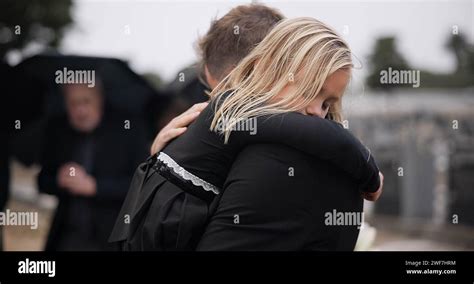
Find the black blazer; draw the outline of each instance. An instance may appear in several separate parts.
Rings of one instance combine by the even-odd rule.
[[[95,145],[92,174],[97,181],[97,193],[95,197],[87,198],[88,206],[92,212],[91,226],[95,233],[95,238],[104,250],[110,248],[107,240],[126,194],[133,174],[136,167],[147,155],[148,145],[143,127],[143,123],[139,120],[125,116],[113,115],[115,116],[105,115],[99,127],[94,131]],[[61,237],[65,223],[68,219],[68,204],[72,198],[76,198],[63,189],[57,187],[56,174],[60,166],[69,161],[73,161],[73,152],[74,146],[81,134],[71,128],[66,117],[52,119],[47,125],[41,158],[42,169],[38,177],[39,192],[56,195],[59,201],[46,245],[46,250],[56,250],[56,245]],[[132,122],[130,129],[124,129],[124,119],[128,119]]]
[[[216,209],[198,246],[197,250],[349,250],[353,250],[358,236],[358,226],[330,226],[325,223],[328,212],[363,212],[363,200],[357,186],[357,182],[341,170],[327,163],[313,158],[304,153],[285,146],[273,144],[257,144],[245,148],[235,161],[225,183],[225,187]]]

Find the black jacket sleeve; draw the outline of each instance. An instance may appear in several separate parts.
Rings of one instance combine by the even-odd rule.
[[[368,148],[366,147],[355,137],[339,123],[329,120],[317,117],[309,116],[294,112],[289,113],[279,114],[259,117],[252,121],[242,122],[238,127],[239,131],[234,131],[231,133],[229,143],[238,143],[240,147],[244,147],[250,144],[261,143],[277,143],[286,145],[307,153],[315,157],[329,162],[345,171],[358,181],[360,191],[376,192],[380,184],[379,177],[379,171],[373,156]]]

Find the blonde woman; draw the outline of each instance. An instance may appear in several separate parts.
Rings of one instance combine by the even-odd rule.
[[[170,143],[160,152],[150,158],[153,162],[153,169],[141,186],[132,187],[126,200],[110,240],[120,242],[124,250],[194,250],[210,214],[209,205],[222,190],[224,181],[237,154],[248,145],[259,143],[280,143],[303,151],[317,159],[322,159],[342,169],[358,182],[358,189],[369,194],[379,191],[381,185],[378,169],[370,152],[355,138],[339,124],[341,120],[341,99],[349,80],[352,66],[350,50],[344,40],[325,24],[312,18],[298,18],[282,21],[263,40],[210,94],[211,102],[202,112],[194,123],[179,137]],[[125,215],[130,215],[130,227],[123,221]]]

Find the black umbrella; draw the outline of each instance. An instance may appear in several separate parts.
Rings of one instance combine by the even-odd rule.
[[[100,83],[105,97],[105,106],[123,114],[142,118],[150,124],[154,123],[150,120],[150,112],[155,113],[161,110],[163,105],[167,105],[171,98],[165,93],[156,90],[142,77],[131,70],[127,63],[119,59],[69,55],[48,54],[34,56],[26,59],[13,68],[13,78],[11,83],[13,87],[10,92],[11,100],[11,116],[8,123],[11,127],[17,120],[21,120],[24,129],[18,140],[22,140],[30,146],[28,147],[17,141],[16,156],[28,164],[35,161],[27,158],[32,153],[26,148],[31,148],[31,136],[35,136],[42,131],[42,122],[48,117],[58,115],[65,112],[61,87],[62,83],[66,83],[71,74],[82,74],[82,77],[74,77],[85,79],[94,74],[94,84]],[[85,81],[81,83],[88,84],[92,81]]]
[[[143,114],[145,107],[150,100],[162,99],[167,100],[166,96],[152,88],[150,84],[142,77],[130,69],[127,63],[119,59],[68,55],[39,55],[31,57],[23,61],[14,68],[17,76],[33,83],[36,89],[39,89],[49,95],[60,90],[58,80],[68,79],[67,72],[81,71],[90,74],[94,72],[96,79],[100,79],[106,98],[106,103],[115,109],[123,112],[138,115]],[[32,94],[26,94],[29,99]]]

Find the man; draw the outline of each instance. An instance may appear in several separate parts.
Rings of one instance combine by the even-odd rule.
[[[104,100],[100,84],[92,88],[84,84],[73,84],[64,86],[65,101],[67,116],[51,119],[47,126],[41,161],[42,169],[38,177],[39,188],[41,192],[56,195],[59,201],[46,246],[46,250],[84,250],[89,251],[114,249],[107,241],[107,239],[126,193],[135,168],[146,156],[146,152],[141,150],[146,146],[145,134],[141,128],[143,124],[132,120],[131,128],[125,127],[125,118],[104,107]]]
[[[198,47],[201,58],[200,69],[202,73],[200,76],[205,80],[207,85],[212,89],[251,51],[284,16],[278,11],[263,5],[255,4],[236,6],[220,19],[213,21],[207,34],[199,40]],[[161,130],[154,142],[151,149],[152,154],[163,148],[167,142],[180,135],[186,130],[186,126],[192,122],[207,105],[205,101],[209,98],[203,92],[200,98],[203,103],[199,103],[195,105],[182,114],[175,118]],[[204,90],[201,86],[196,86],[197,89]]]
[[[310,160],[298,151],[278,145],[254,145],[241,152],[228,176],[216,210],[198,246],[198,250],[294,250],[307,249],[330,250],[353,250],[357,237],[360,224],[339,227],[326,225],[325,220],[327,213],[341,212],[352,213],[359,217],[362,210],[362,197],[355,189],[356,184],[348,176],[324,162]],[[206,81],[212,89],[225,77],[252,48],[258,44],[282,16],[270,8],[259,5],[237,6],[222,18],[212,24],[209,32],[200,43]],[[152,155],[163,148],[168,142],[186,131],[186,127],[199,115],[200,111],[206,107],[206,102],[194,106],[184,113],[171,121],[157,136],[151,148]],[[237,27],[248,27],[251,23],[260,23],[249,30],[242,29],[237,37],[228,36]],[[375,200],[380,196],[381,190],[373,194],[364,194],[366,199]],[[262,176],[272,180],[271,187],[262,183]],[[261,20],[265,13],[274,15],[267,20]],[[297,174],[293,176],[287,174],[291,167]],[[266,32],[257,33],[258,28]],[[233,47],[241,45],[238,51]],[[257,8],[259,13],[251,13]]]

